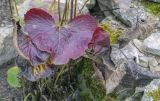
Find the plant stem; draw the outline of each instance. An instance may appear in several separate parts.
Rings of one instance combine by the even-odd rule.
[[[74,17],[76,17],[76,12],[77,14],[76,10],[77,12],[77,0],[73,0],[75,1],[74,4]]]
[[[61,11],[60,4],[60,0],[58,0],[58,12],[59,18],[59,22],[61,22]]]
[[[65,18],[67,14],[67,10],[68,0],[66,0],[64,9],[63,14],[62,21],[61,19],[61,24],[60,24],[62,27],[63,23],[64,21],[65,23]]]
[[[74,0],[71,0],[71,5],[70,16],[70,20],[72,20],[73,16],[73,10]]]
[[[68,19],[69,15],[69,8],[70,0],[69,0],[67,4],[66,14],[65,17],[65,21],[66,21],[70,20]]]
[[[16,1],[14,0],[14,5],[16,10],[17,16],[19,16],[18,9],[16,3]]]
[[[82,11],[89,0],[86,0],[86,1],[82,7],[79,11],[78,15],[81,14]]]
[[[11,13],[11,17],[14,17],[13,13],[12,8],[11,0],[8,0],[9,2],[10,9]]]
[[[63,65],[61,68],[59,73],[58,74],[54,83],[54,88],[56,85],[58,80],[64,71],[64,70],[66,66],[67,65]]]

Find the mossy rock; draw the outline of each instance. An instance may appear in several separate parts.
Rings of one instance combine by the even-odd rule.
[[[152,14],[156,16],[160,17],[160,3],[150,2],[147,0],[142,0],[141,4]]]
[[[123,34],[123,30],[121,29],[116,28],[118,29],[116,29],[112,28],[111,25],[107,22],[108,23],[103,23],[100,25],[102,29],[106,31],[110,38],[110,43],[113,44],[117,43],[118,38]]]
[[[153,98],[154,101],[160,101],[160,88],[158,88],[158,89],[148,93],[147,95]]]
[[[78,65],[77,63],[78,67],[78,79],[79,85],[81,92],[80,94],[83,101],[103,101],[103,100],[106,96],[105,90],[102,85],[100,80],[97,79],[93,77],[94,71],[92,65],[92,61],[90,59],[86,59],[84,58]]]
[[[106,93],[104,86],[103,86],[101,81],[98,78],[94,77],[93,78],[94,70],[92,65],[92,61],[89,59],[84,58],[78,65],[78,79],[80,91],[81,91],[80,94],[82,101],[114,101],[114,98],[110,97],[112,96],[107,96]]]

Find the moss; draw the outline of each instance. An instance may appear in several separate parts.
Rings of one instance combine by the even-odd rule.
[[[147,95],[153,98],[154,101],[159,101],[160,99],[160,88],[158,88],[158,89],[148,93]]]
[[[79,71],[78,69],[79,75],[78,77],[79,85],[81,91],[80,96],[81,94],[82,101],[106,101],[106,94],[105,89],[102,85],[101,81],[94,77],[93,78],[94,71],[92,65],[92,61],[88,59],[83,59],[79,64]]]
[[[117,41],[120,35],[122,35],[123,31],[122,29],[113,29],[109,23],[104,23],[102,24],[101,25],[101,26],[108,34],[110,38],[110,43],[113,44],[117,43]]]
[[[141,4],[146,8],[147,8],[147,10],[151,13],[156,16],[160,16],[160,3],[149,2],[148,0],[142,0]]]

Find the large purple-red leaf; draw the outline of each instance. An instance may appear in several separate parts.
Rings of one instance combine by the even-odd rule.
[[[18,38],[18,44],[20,49],[24,54],[25,56],[29,58],[29,59],[33,65],[37,65],[45,62],[46,60],[49,56],[50,55],[46,52],[40,51],[33,43],[30,37],[30,36],[22,34],[23,35],[19,35]]]
[[[110,43],[110,40],[108,35],[102,28],[98,27],[97,28],[94,33],[91,41],[88,46],[89,48],[90,49],[91,49],[96,53],[100,51],[103,47],[109,47]]]
[[[46,51],[46,52],[50,53],[53,59],[53,63],[57,65],[65,64],[71,59],[76,59],[83,55],[88,47],[88,45],[92,38],[94,32],[97,26],[95,18],[89,15],[85,15],[79,16],[75,18],[67,24],[63,26],[59,27],[56,25],[54,20],[52,16],[46,12],[40,9],[35,8],[28,11],[25,16],[25,21],[26,25],[25,26],[25,31],[27,31],[32,41],[37,47],[39,49],[42,51]]]

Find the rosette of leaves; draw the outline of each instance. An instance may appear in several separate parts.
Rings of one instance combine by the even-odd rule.
[[[21,72],[19,68],[15,66],[15,67],[10,68],[7,72],[7,80],[8,84],[12,87],[17,88],[21,87],[20,81],[18,77],[18,74]]]
[[[76,7],[77,6],[72,3],[76,4],[76,0],[71,0],[70,2],[66,0],[66,4],[63,11],[63,15],[54,15],[46,11],[38,8],[33,8],[27,11],[28,12],[24,15],[24,19],[25,25],[23,26],[18,25],[17,29],[16,42],[16,47],[18,52],[27,62],[25,66],[20,65],[22,66],[19,67],[27,68],[31,68],[27,70],[33,76],[28,79],[32,81],[39,79],[37,78],[45,77],[49,76],[51,74],[51,70],[57,66],[55,65],[63,65],[67,64],[70,60],[75,60],[79,58],[85,54],[87,49],[91,49],[95,53],[100,51],[101,47],[107,47],[109,44],[109,39],[107,34],[102,29],[98,27],[96,20],[94,17],[88,14],[83,15],[76,12]],[[71,6],[75,9],[67,10],[68,6],[71,2]],[[59,16],[59,19],[55,19],[55,17],[53,16]],[[70,12],[70,19],[68,16]],[[57,10],[60,12],[60,9]]]

